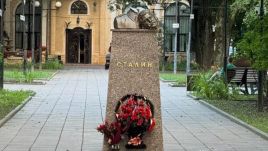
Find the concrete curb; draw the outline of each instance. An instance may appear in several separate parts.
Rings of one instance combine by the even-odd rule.
[[[172,87],[186,87],[186,84],[180,84],[172,83],[167,84]]]
[[[61,69],[58,69],[57,71],[53,73],[51,77],[47,78],[46,81],[50,81],[56,74],[58,74]]]
[[[193,98],[193,99],[198,101],[199,102],[203,105],[213,110],[227,118],[236,123],[244,127],[258,135],[266,140],[268,140],[268,134],[252,126],[237,118],[233,116],[228,113],[227,113],[212,105],[204,101],[199,98],[192,95],[188,93],[187,96]]]
[[[160,78],[161,81],[165,83],[174,82],[176,82],[176,80],[165,80],[162,78]]]
[[[23,82],[9,81],[4,81],[4,84],[9,84],[22,85],[45,85],[46,83],[42,81],[34,80],[33,82],[29,83]]]
[[[14,109],[1,120],[0,121],[0,128],[9,120],[18,112],[30,101],[35,94],[34,92],[33,94],[26,99],[18,106]]]

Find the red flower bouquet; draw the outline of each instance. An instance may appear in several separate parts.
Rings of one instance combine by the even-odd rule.
[[[115,122],[108,124],[108,122],[99,126],[97,130],[105,135],[108,139],[108,143],[112,145],[119,143],[121,139],[123,134],[127,134],[129,138],[128,145],[127,143],[126,148],[146,148],[146,144],[143,144],[142,137],[147,131],[150,132],[152,131],[155,125],[155,121],[153,113],[154,110],[153,105],[150,100],[149,100],[142,96],[136,95],[126,95],[119,101],[118,102],[115,111]]]

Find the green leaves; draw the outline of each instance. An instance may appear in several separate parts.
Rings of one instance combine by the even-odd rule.
[[[225,84],[221,78],[210,80],[208,79],[212,76],[211,75],[210,73],[202,73],[198,74],[197,78],[195,78],[193,86],[196,91],[197,95],[203,98],[211,100],[218,100],[229,99],[232,97],[227,86]]]
[[[3,62],[3,56],[4,58],[3,54],[3,50],[2,52],[3,48],[1,42],[0,44],[0,66]]]
[[[6,115],[12,110],[19,105],[28,97],[34,93],[30,91],[16,91],[0,90],[0,119],[4,117]]]
[[[33,72],[28,72],[25,74],[21,71],[15,70],[11,71],[9,70],[5,70],[4,74],[4,78],[6,81],[10,81],[21,82],[19,83],[25,82],[29,83],[33,82],[33,80],[47,79],[52,76],[52,73],[53,75],[54,71],[41,71],[37,70]]]
[[[108,7],[110,11],[123,10],[125,9],[127,5],[132,4],[136,4],[140,2],[144,2],[148,4],[149,5],[151,5],[157,2],[157,0],[110,0],[108,6]],[[165,2],[167,0],[161,0],[161,2]]]
[[[255,20],[254,25],[256,26],[252,26],[243,36],[241,40],[237,43],[237,47],[239,51],[239,55],[245,56],[250,59],[254,67],[258,69],[262,69],[266,70],[268,67],[268,30],[267,26],[268,16],[266,16],[265,19],[263,27],[264,27],[263,36],[261,36],[260,31],[260,22],[261,21]]]
[[[236,44],[236,45],[238,49],[238,55],[244,56],[248,58],[251,62],[254,68],[267,70],[268,66],[268,18],[267,13],[264,17],[264,21],[261,22],[258,12],[260,6],[259,2],[261,1],[257,0],[235,0],[231,6],[232,13],[236,21],[236,25],[242,25],[239,30],[239,28],[238,27],[239,32],[245,32],[239,37],[240,39]],[[264,0],[266,9],[268,8],[268,0]],[[263,35],[261,35],[261,25],[263,28]]]

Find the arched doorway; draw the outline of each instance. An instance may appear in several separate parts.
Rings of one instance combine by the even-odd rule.
[[[91,35],[92,37],[91,30],[89,29],[84,29],[80,27],[76,27],[78,28],[70,29],[66,29],[66,63],[71,63],[86,64],[90,64],[91,62]]]

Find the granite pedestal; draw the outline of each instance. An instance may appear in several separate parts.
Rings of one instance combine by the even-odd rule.
[[[151,151],[162,151],[163,149],[162,123],[161,116],[160,89],[159,80],[159,55],[157,42],[156,37],[156,32],[147,30],[139,29],[132,30],[121,29],[113,30],[112,29],[111,58],[109,76],[108,91],[108,95],[106,117],[108,121],[114,121],[114,113],[117,101],[124,96],[128,94],[137,94],[142,95],[146,97],[151,100],[154,106],[154,116],[156,120],[156,125],[153,131],[150,133],[147,132],[143,138],[144,142],[147,146],[146,150]],[[125,145],[128,141],[127,137],[120,143],[120,150],[126,150]],[[104,150],[109,150],[108,145],[106,139],[104,142]]]

